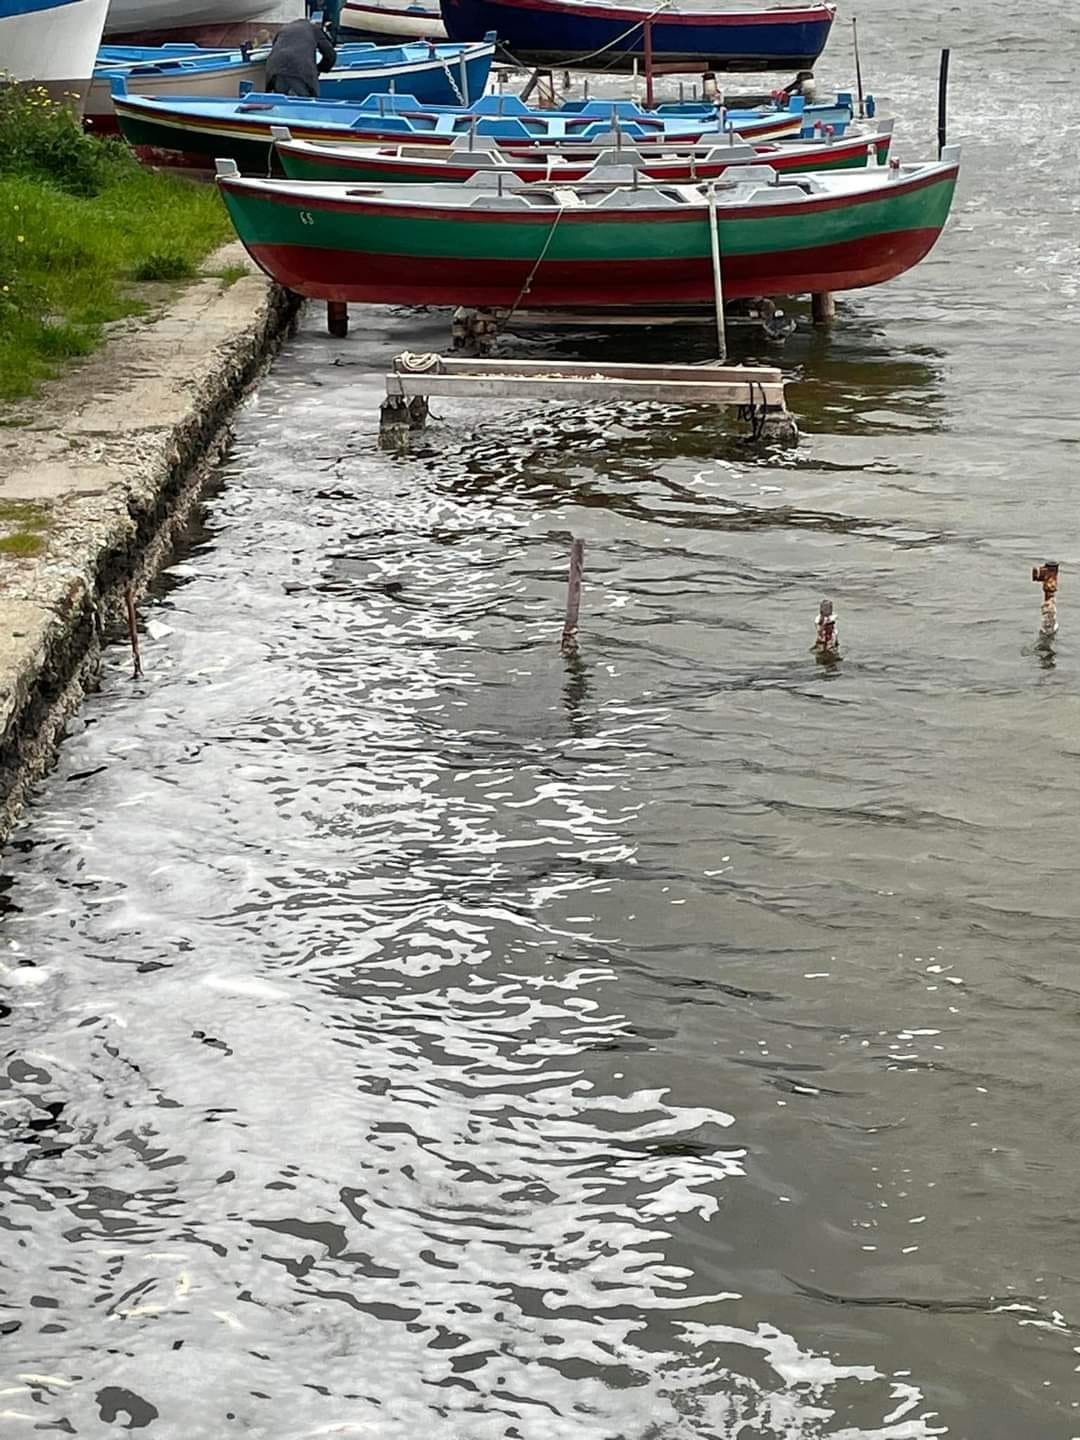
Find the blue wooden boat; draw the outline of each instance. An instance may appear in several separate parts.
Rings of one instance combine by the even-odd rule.
[[[320,96],[326,100],[358,103],[381,93],[411,96],[415,105],[463,105],[484,94],[494,53],[493,36],[478,43],[433,45],[423,42],[389,47],[363,43],[340,45],[335,69],[320,76]],[[126,93],[162,98],[235,98],[264,88],[267,50],[203,50],[195,46],[178,45],[163,47],[102,47],[86,108],[87,123],[98,133],[115,133],[117,126],[112,96],[112,81],[122,78]]]
[[[828,128],[837,136],[843,135],[854,121],[855,109],[852,95],[842,91],[831,101],[807,104],[802,96],[793,96],[761,106],[718,110],[717,105],[707,102],[676,102],[653,107],[646,114],[668,121],[684,120],[706,121],[720,114],[723,118],[723,128],[738,128],[748,121],[758,118],[765,122],[771,117],[778,117],[785,126],[793,114],[801,117],[800,135],[808,138]],[[624,104],[636,109],[632,102],[589,99],[564,102],[560,112],[598,118],[621,115]],[[866,112],[872,118],[874,114],[872,103]]]
[[[596,61],[606,69],[627,69],[650,56],[653,61],[695,69],[750,71],[812,68],[827,42],[836,7],[821,0],[808,0],[802,4],[722,4],[714,0],[584,0],[441,0],[443,20],[449,38],[468,41],[494,29],[506,51],[527,64],[564,66]]]
[[[426,105],[467,105],[484,94],[495,50],[495,38],[492,32],[475,43],[410,43],[399,46],[379,46],[360,43],[343,45],[338,48],[338,60],[334,69],[320,76],[320,98],[356,102],[381,93],[407,95]]]
[[[117,68],[140,64],[154,64],[172,59],[217,58],[241,53],[237,49],[203,47],[193,43],[172,43],[158,46],[101,45],[97,51],[96,69]]]
[[[449,146],[463,137],[488,137],[508,148],[601,143],[610,137],[616,122],[621,141],[629,143],[671,141],[693,142],[731,132],[752,139],[770,139],[802,131],[802,107],[764,113],[747,112],[744,119],[716,112],[709,116],[657,116],[629,102],[591,101],[586,110],[540,111],[531,109],[515,96],[486,96],[471,106],[422,106],[411,96],[377,95],[357,104],[252,93],[239,99],[161,99],[126,94],[123,76],[113,81],[113,99],[119,127],[130,145],[176,154],[183,162],[206,165],[217,158],[231,158],[243,167],[256,167],[264,174],[269,161],[274,128],[287,128],[296,139],[322,140],[410,141]]]

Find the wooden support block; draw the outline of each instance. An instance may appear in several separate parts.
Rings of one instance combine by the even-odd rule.
[[[813,293],[811,302],[812,320],[815,325],[826,325],[832,323],[835,318],[835,296],[830,292]]]

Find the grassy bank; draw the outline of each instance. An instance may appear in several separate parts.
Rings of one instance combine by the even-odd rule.
[[[149,283],[190,279],[205,256],[233,233],[215,189],[144,169],[121,143],[86,136],[70,113],[39,94],[0,89],[0,405],[29,393],[37,382],[56,373],[66,360],[89,353],[100,343],[106,322],[146,309]]]

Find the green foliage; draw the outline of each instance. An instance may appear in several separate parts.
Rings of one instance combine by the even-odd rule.
[[[138,283],[192,279],[204,257],[232,232],[215,189],[143,168],[122,145],[84,135],[72,114],[40,93],[0,89],[0,403],[29,393],[36,382],[55,373],[62,362],[91,352],[100,343],[105,323],[146,309],[137,291]]]
[[[152,282],[177,281],[194,278],[197,269],[191,259],[177,251],[155,252],[150,254],[137,264],[133,272],[133,279],[139,282]]]
[[[120,141],[99,141],[86,134],[77,115],[67,106],[53,102],[42,87],[35,88],[0,86],[0,175],[38,175],[69,194],[84,196],[98,195],[117,177],[135,168],[138,162]]]

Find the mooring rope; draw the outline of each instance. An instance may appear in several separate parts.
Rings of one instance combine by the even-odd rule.
[[[646,22],[650,21],[663,10],[671,6],[672,0],[661,0],[654,10],[603,46],[580,57],[573,51],[573,65],[578,67],[600,55],[627,39],[637,31],[643,29]],[[529,67],[522,64],[505,45],[500,45],[500,49],[520,68],[561,68],[557,63],[543,67]]]
[[[464,107],[468,103],[462,90],[455,80],[451,72],[449,62],[444,58],[440,57],[440,62],[446,77],[456,96],[460,104]]]
[[[751,427],[750,443],[757,443],[760,439],[763,432],[768,412],[767,399],[763,383],[758,382],[761,393],[761,406],[757,406],[755,402],[754,380],[747,381],[749,398],[747,404],[739,406],[737,410],[737,418],[748,421]]]
[[[546,256],[564,212],[566,206],[560,205],[539,256],[533,265],[513,305],[502,321],[503,326],[509,323],[522,301],[530,291],[532,284],[541,264]]]

